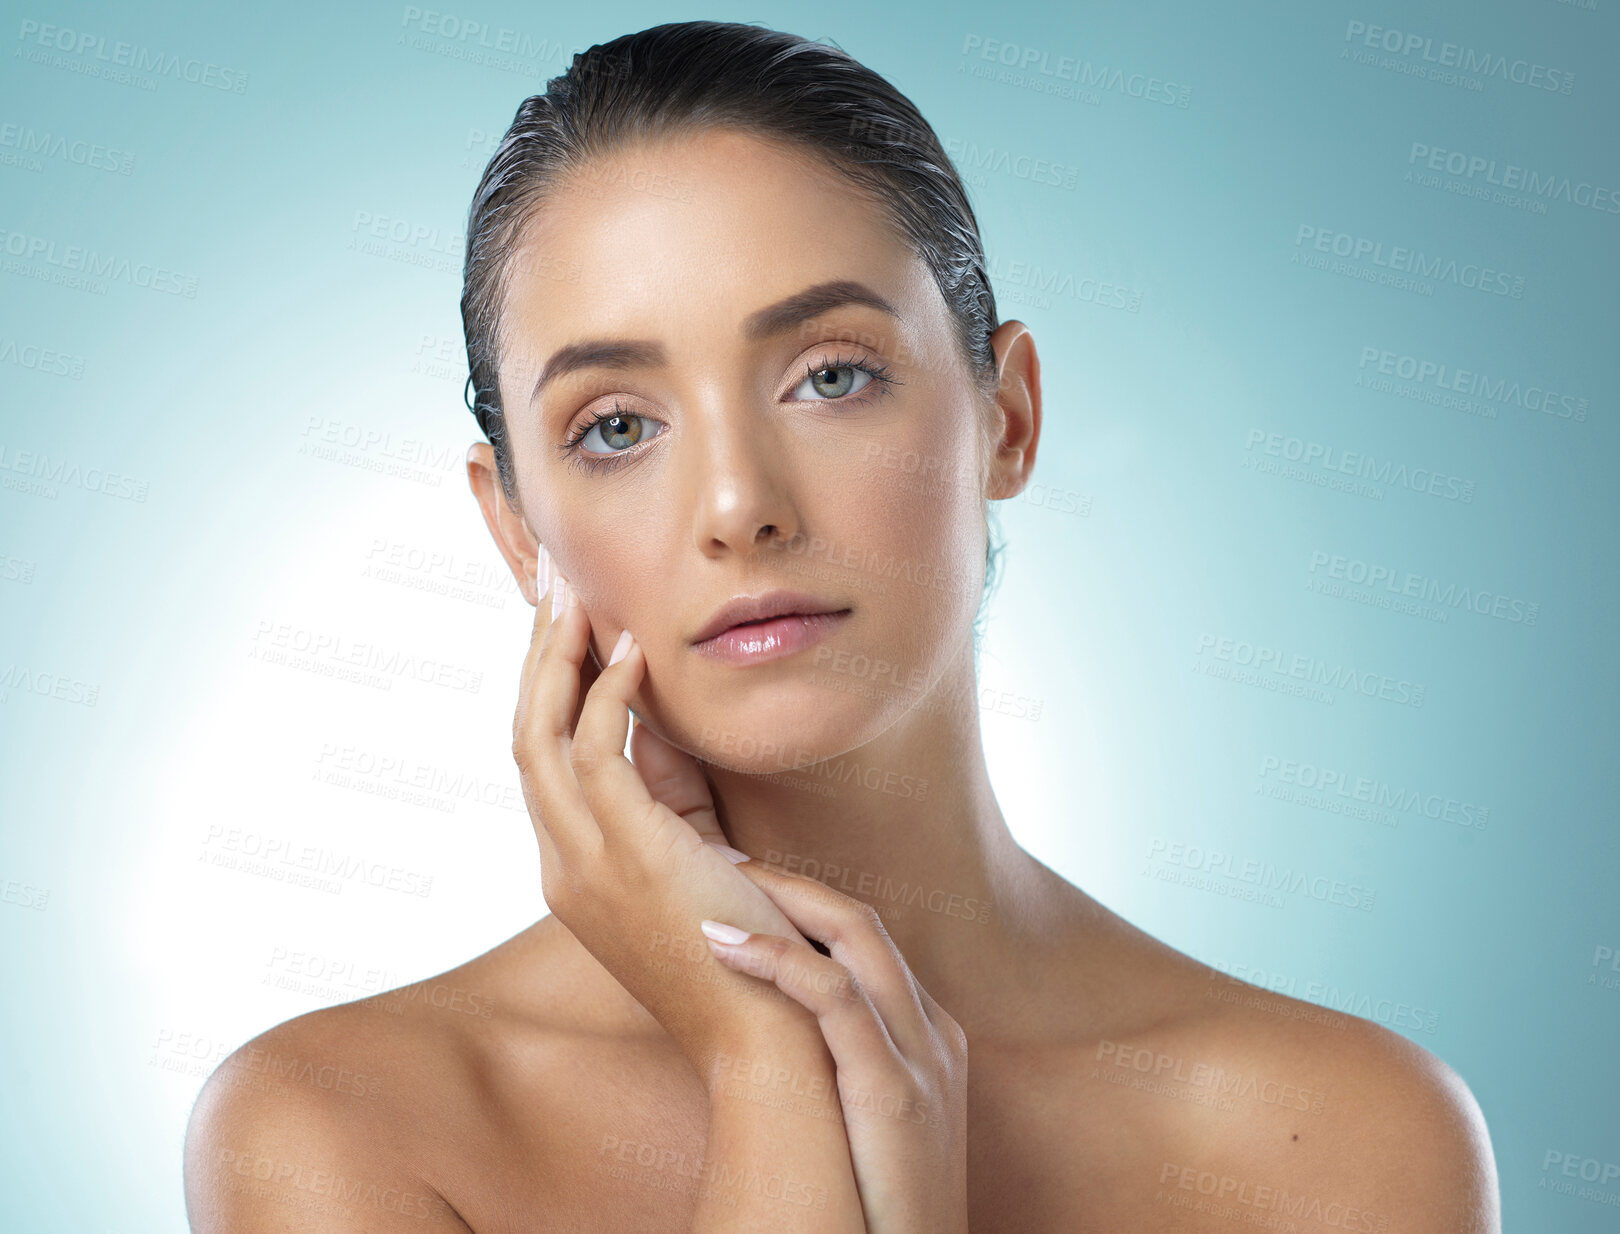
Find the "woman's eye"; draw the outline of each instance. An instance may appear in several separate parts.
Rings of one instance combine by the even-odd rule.
[[[824,368],[811,372],[795,393],[798,397],[837,399],[863,388],[874,379],[871,373],[855,365],[844,364]],[[815,393],[805,397],[799,393],[809,386]],[[861,379],[859,385],[855,384],[857,376]]]
[[[588,454],[610,454],[626,451],[644,438],[649,439],[657,434],[648,427],[659,422],[631,413],[618,412],[606,416],[593,423],[579,439],[577,444]],[[604,449],[596,449],[591,444],[593,439],[601,443]]]

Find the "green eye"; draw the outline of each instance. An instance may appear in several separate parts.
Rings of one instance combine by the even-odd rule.
[[[649,439],[657,434],[647,430],[648,426],[659,422],[615,406],[612,410],[596,419],[575,437],[571,444],[587,455],[600,456],[622,453],[645,438]],[[598,440],[603,448],[594,447]]]
[[[643,431],[643,422],[641,417],[634,415],[616,414],[595,422],[591,431],[597,433],[604,444],[608,446],[614,451],[625,449],[639,441]]]
[[[853,392],[864,388],[874,380],[874,374],[863,366],[851,364],[836,364],[810,370],[800,388],[801,392],[807,385],[815,391],[809,398],[840,399]],[[855,384],[858,373],[862,378],[859,385]]]

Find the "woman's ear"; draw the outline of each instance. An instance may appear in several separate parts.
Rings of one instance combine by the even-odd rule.
[[[469,449],[466,459],[470,486],[497,547],[531,604],[538,604],[539,596],[526,594],[531,590],[535,564],[539,554],[539,542],[522,513],[509,502],[502,487],[492,445],[487,442],[474,442]]]
[[[990,337],[997,364],[998,380],[991,417],[986,497],[995,501],[1013,497],[1023,490],[1032,472],[1039,442],[1042,415],[1041,406],[1040,362],[1029,327],[1016,319],[1002,323]]]

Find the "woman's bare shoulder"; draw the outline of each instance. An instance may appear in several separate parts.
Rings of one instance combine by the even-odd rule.
[[[1069,1057],[1081,1108],[1136,1145],[1124,1189],[1159,1220],[1167,1207],[1197,1225],[1195,1214],[1217,1212],[1227,1220],[1299,1219],[1302,1213],[1345,1229],[1430,1228],[1485,1234],[1499,1229],[1496,1173],[1489,1134],[1477,1100],[1461,1077],[1433,1052],[1375,1022],[1267,990],[1212,968],[1099,905],[1091,909],[1070,984],[1060,997],[1077,1027]]]
[[[1379,1023],[1269,991],[1190,960],[1183,966],[1186,995],[1180,1010],[1144,1048],[1118,1041],[1101,1050],[1098,1064],[1111,1083],[1134,1085],[1181,1109],[1177,1121],[1188,1134],[1168,1140],[1184,1147],[1158,1163],[1154,1184],[1168,1205],[1212,1197],[1236,1214],[1265,1210],[1284,1216],[1312,1215],[1348,1229],[1431,1228],[1484,1233],[1499,1230],[1496,1171],[1488,1130],[1478,1102],[1462,1078],[1437,1055]]]
[[[184,1174],[188,1214],[193,1231],[250,1231],[292,1228],[328,1229],[419,1228],[429,1217],[449,1230],[466,1228],[420,1169],[409,1108],[443,1083],[424,1063],[432,1049],[413,1028],[364,1001],[305,1013],[263,1032],[231,1053],[207,1079],[193,1108],[186,1133]]]
[[[548,986],[567,986],[568,967],[547,936],[533,928],[470,961],[436,976],[356,1001],[312,1011],[277,1024],[236,1049],[208,1078],[193,1108],[186,1136],[185,1185],[193,1230],[394,1228],[420,1230],[425,1222],[450,1231],[468,1229],[452,1200],[486,1140],[512,1129],[514,1084],[522,1079],[523,1111],[543,1121],[545,1086],[532,1083],[548,1056],[566,1051],[572,1035],[567,997],[548,997]]]

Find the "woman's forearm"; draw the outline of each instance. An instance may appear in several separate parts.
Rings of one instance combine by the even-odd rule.
[[[815,1234],[864,1234],[865,1226],[840,1108],[834,1063],[814,1019],[795,1020],[768,1035],[753,1035],[733,1049],[715,1052],[703,1068],[710,1104],[709,1131],[693,1234],[740,1234],[763,1231]]]

